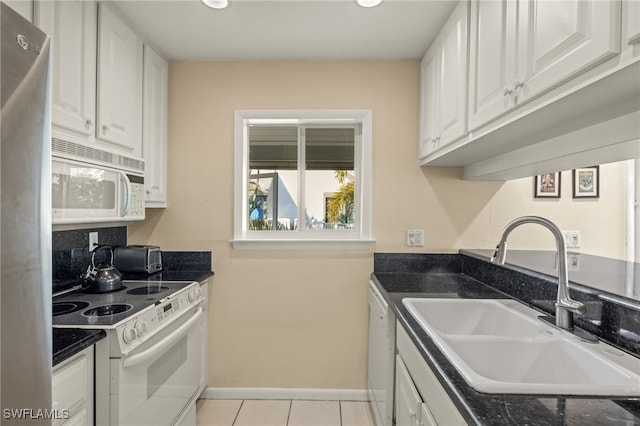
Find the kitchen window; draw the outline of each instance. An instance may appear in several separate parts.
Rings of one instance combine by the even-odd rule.
[[[371,110],[343,110],[245,111],[235,113],[235,194],[233,246],[237,249],[307,249],[370,250],[372,246],[371,230]]]

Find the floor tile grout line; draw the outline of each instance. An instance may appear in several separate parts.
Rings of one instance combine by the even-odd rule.
[[[232,426],[234,426],[239,416],[241,410],[244,404],[245,400],[241,400],[240,406],[239,407],[234,418],[233,423],[232,421]]]
[[[289,426],[289,423],[291,415],[292,406],[293,400],[289,400],[289,409],[286,422],[286,426]]]

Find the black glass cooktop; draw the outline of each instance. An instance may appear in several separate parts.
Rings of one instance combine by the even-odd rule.
[[[173,281],[169,282],[147,281],[124,281],[123,289],[113,292],[98,294],[85,293],[78,290],[57,296],[53,298],[53,327],[110,329],[114,327],[131,316],[162,300],[192,283],[191,281]]]

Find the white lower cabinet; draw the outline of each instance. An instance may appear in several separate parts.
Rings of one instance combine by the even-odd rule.
[[[92,346],[61,363],[53,368],[53,387],[52,391],[53,399],[52,408],[56,411],[58,418],[54,421],[54,425],[72,426],[93,424],[94,394],[94,347]]]
[[[395,426],[459,425],[467,424],[430,368],[401,325],[397,323],[396,332],[396,346],[397,344],[395,391]]]

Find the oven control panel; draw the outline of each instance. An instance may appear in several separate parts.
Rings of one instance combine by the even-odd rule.
[[[194,307],[199,305],[205,301],[204,296],[201,291],[199,283],[194,282],[135,315],[124,323],[117,327],[116,332],[113,336],[117,341],[120,353],[121,354],[126,354],[150,339],[161,331],[166,328],[171,328],[172,323],[177,321]],[[119,354],[111,354],[117,357]]]

